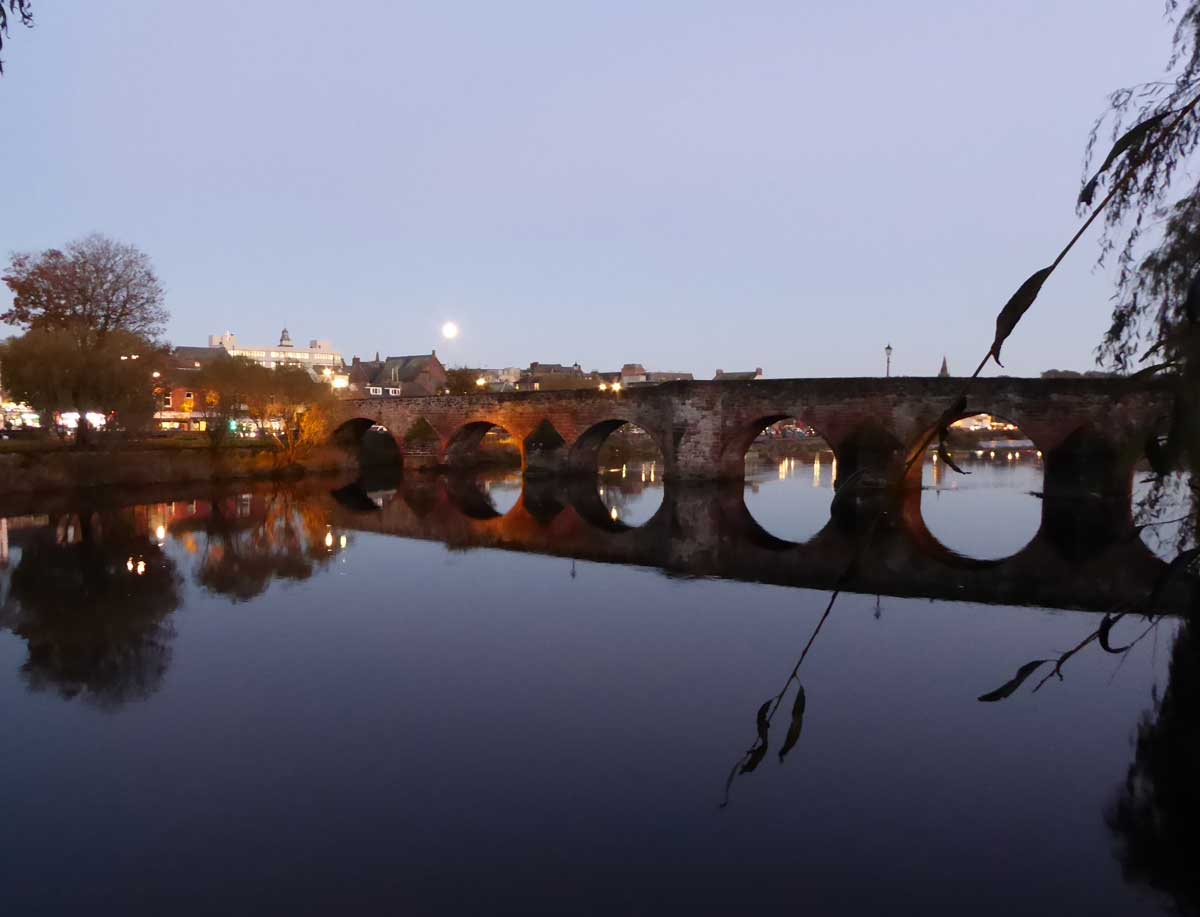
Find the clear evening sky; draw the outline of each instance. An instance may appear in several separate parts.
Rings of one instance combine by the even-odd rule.
[[[762,366],[768,376],[880,374],[889,340],[899,374],[935,374],[945,352],[954,373],[969,372],[990,343],[995,313],[1027,274],[1049,262],[1079,223],[1073,211],[1087,131],[1111,89],[1160,74],[1170,38],[1161,3],[1142,0],[874,2],[442,2],[253,0],[85,2],[40,0],[33,32],[13,26],[0,85],[0,252],[46,248],[95,230],[135,244],[151,254],[167,289],[172,344],[204,344],[209,334],[231,329],[246,343],[273,342],[285,322],[297,342],[327,337],[348,356],[437,351],[448,364],[499,366],[554,360],[607,371],[627,362],[699,374]],[[1050,281],[1006,347],[1007,373],[1093,368],[1092,351],[1108,322],[1110,278],[1095,269],[1094,233]],[[449,318],[461,324],[458,342],[441,342],[438,328]]]

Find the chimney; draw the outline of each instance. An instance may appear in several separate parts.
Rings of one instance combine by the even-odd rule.
[[[756,367],[755,372],[757,376],[762,376],[763,372],[762,368],[760,367]]]

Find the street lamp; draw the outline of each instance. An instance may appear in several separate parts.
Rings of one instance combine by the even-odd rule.
[[[886,369],[886,376],[890,378],[890,365],[893,348],[889,342],[885,347]]]
[[[480,388],[484,387],[487,383],[485,377],[481,376],[475,380],[476,386]]]

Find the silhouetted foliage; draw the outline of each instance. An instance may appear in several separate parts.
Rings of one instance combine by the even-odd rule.
[[[0,50],[2,50],[5,42],[9,35],[9,15],[15,16],[19,23],[27,27],[33,27],[32,0],[0,0]],[[3,59],[0,59],[0,76],[4,73]],[[7,2],[7,9],[4,3]]]
[[[1197,639],[1195,619],[1180,628],[1173,647],[1167,689],[1138,724],[1133,761],[1121,789],[1107,811],[1105,820],[1120,840],[1119,856],[1126,879],[1141,882],[1168,895],[1177,914],[1200,915],[1200,870],[1196,856],[1200,851],[1200,643]]]

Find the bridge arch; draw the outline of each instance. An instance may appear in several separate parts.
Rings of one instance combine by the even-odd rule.
[[[924,449],[920,439],[910,445],[905,483],[910,527],[954,555],[982,562],[1012,557],[1022,552],[1042,530],[1044,509],[1043,454],[1025,429],[1012,418],[1000,413],[964,412],[947,428],[943,453],[938,453],[936,437]]]
[[[660,432],[640,423],[635,418],[623,417],[614,417],[593,423],[582,432],[570,446],[567,458],[567,470],[573,474],[593,477],[598,473],[601,462],[601,452],[610,436],[627,425],[644,432],[652,442],[657,453],[657,461],[661,462],[666,454]]]
[[[519,468],[524,468],[525,451],[523,439],[514,432],[488,418],[478,418],[465,421],[447,438],[444,448],[446,464],[453,469],[463,469],[484,464],[509,465]]]
[[[464,516],[475,521],[484,521],[502,518],[510,513],[519,500],[506,501],[503,505],[498,505],[487,482],[472,476],[450,475],[446,478],[445,485],[448,501]]]
[[[333,432],[331,439],[338,446],[356,457],[360,467],[398,465],[403,459],[403,449],[392,432],[376,420],[365,417],[353,417],[340,424]]]
[[[763,434],[778,431],[784,433],[789,425],[812,431],[811,443],[818,448],[833,451],[829,441],[821,430],[809,422],[802,412],[781,410],[771,413],[757,414],[738,423],[724,436],[719,460],[722,478],[733,480],[745,479],[747,454]]]

